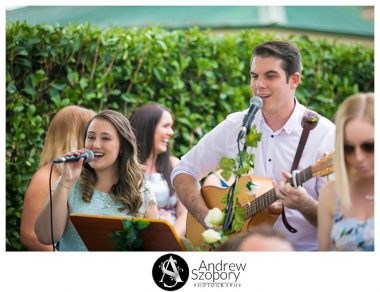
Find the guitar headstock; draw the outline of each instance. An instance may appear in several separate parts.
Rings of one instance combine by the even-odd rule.
[[[311,167],[312,175],[313,177],[318,176],[326,176],[332,173],[333,173],[333,152],[329,154],[325,154],[325,156],[319,160],[313,165]]]

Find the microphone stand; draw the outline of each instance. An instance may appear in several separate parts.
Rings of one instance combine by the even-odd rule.
[[[243,146],[244,146],[243,151],[246,151],[247,147],[245,139],[251,130],[251,125],[257,111],[263,107],[263,100],[257,96],[252,98],[251,97],[249,110],[243,119],[243,123],[241,129],[238,134],[237,139],[237,143],[239,159],[239,164],[238,169],[243,169],[243,161],[242,152],[240,148],[240,142],[244,139]],[[235,179],[228,192],[225,213],[225,218],[222,230],[223,234],[224,234],[231,229],[233,218],[233,214],[236,207],[235,191],[237,183],[241,175],[241,171],[237,173],[239,174],[235,173]]]

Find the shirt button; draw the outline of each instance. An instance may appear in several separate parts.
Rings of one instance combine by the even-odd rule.
[[[271,160],[273,159],[268,159],[269,162],[273,161]]]
[[[274,138],[274,135],[271,135],[271,138]]]

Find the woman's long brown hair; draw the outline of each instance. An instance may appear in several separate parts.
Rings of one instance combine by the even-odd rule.
[[[138,162],[136,140],[135,136],[128,120],[124,115],[112,110],[106,110],[96,115],[89,123],[85,132],[87,135],[87,131],[90,124],[94,119],[100,119],[108,121],[113,125],[114,125],[118,133],[120,141],[120,154],[118,160],[118,168],[119,178],[116,184],[113,185],[111,189],[111,193],[117,201],[121,202],[124,206],[120,211],[128,210],[132,216],[139,216],[143,215],[137,213],[142,204],[141,190],[144,184],[144,166]],[[95,170],[88,164],[84,164],[81,176],[82,199],[89,203],[93,194],[95,184],[97,179]]]

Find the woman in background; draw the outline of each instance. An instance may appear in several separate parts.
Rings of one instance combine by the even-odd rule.
[[[52,251],[52,246],[41,244],[38,240],[34,230],[35,220],[46,202],[49,191],[49,176],[52,162],[55,158],[60,157],[65,153],[73,150],[83,148],[84,145],[83,140],[85,129],[90,119],[95,115],[94,111],[74,105],[70,105],[59,110],[52,120],[47,131],[44,146],[40,158],[40,167],[33,176],[25,194],[20,229],[20,235],[22,243],[30,250],[39,251]],[[62,169],[62,165],[54,165],[52,172],[52,186],[61,174]]]
[[[370,93],[365,94],[361,93],[347,98],[340,106],[336,114],[336,143],[333,161],[335,176],[335,180],[327,183],[322,189],[319,197],[318,220],[318,230],[319,250],[374,251],[374,95]]]
[[[173,124],[173,118],[170,110],[162,105],[155,103],[141,106],[131,117],[131,124],[136,134],[138,149],[139,147],[139,161],[146,166],[145,171],[145,175],[147,187],[152,190],[155,194],[159,211],[160,219],[168,221],[173,224],[179,236],[185,236],[187,210],[177,197],[171,184],[170,179],[171,171],[178,162],[178,158],[170,156],[169,141],[174,133],[172,128]]]

